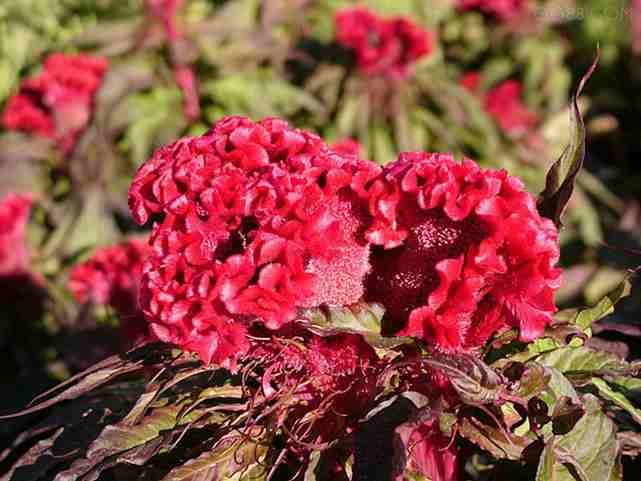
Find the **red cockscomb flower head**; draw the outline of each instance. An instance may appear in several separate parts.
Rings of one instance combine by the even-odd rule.
[[[486,93],[480,92],[479,86],[480,80],[480,75],[476,72],[470,72],[462,77],[460,82],[462,86],[478,95],[482,98],[485,110],[498,124],[505,132],[512,134],[519,134],[526,133],[535,128],[538,122],[538,118],[536,114],[528,109],[521,99],[522,91],[522,87],[520,82],[512,80],[505,81],[490,90]]]
[[[267,343],[263,332],[260,337],[262,341],[254,341],[252,347],[247,355],[250,361],[256,361],[264,370],[260,375],[262,391],[267,399],[288,399],[276,417],[299,440],[316,444],[330,442],[349,431],[350,425],[356,423],[369,409],[377,391],[377,380],[383,366],[373,348],[365,342],[361,336],[353,334],[342,334],[323,337],[292,327],[288,326],[272,334]]]
[[[381,75],[396,78],[404,78],[409,74],[411,65],[422,57],[431,53],[433,46],[433,38],[431,33],[423,29],[404,16],[387,19],[382,18],[370,11],[362,8],[353,8],[338,12],[335,19],[336,31],[336,38],[338,43],[355,51],[358,66],[366,75]]]
[[[115,310],[120,319],[123,337],[130,346],[148,338],[147,326],[139,306],[139,289],[143,263],[148,254],[149,248],[145,240],[139,239],[132,239],[125,242],[107,247],[99,248],[91,259],[74,267],[70,275],[69,284],[70,289],[79,302],[109,305]]]
[[[299,309],[323,304],[344,305],[357,301],[364,293],[363,279],[369,269],[369,248],[363,236],[362,217],[367,215],[367,206],[355,201],[365,196],[365,185],[381,171],[376,165],[331,151],[315,134],[290,128],[284,120],[268,119],[255,123],[239,116],[220,119],[204,136],[182,139],[157,151],[139,170],[130,189],[129,202],[134,217],[141,225],[154,216],[160,216],[151,236],[152,253],[145,265],[141,293],[141,304],[154,334],[160,339],[199,353],[204,362],[230,363],[249,348],[244,332],[256,321],[271,329],[277,329],[296,318]]]
[[[26,230],[31,210],[33,199],[32,195],[28,194],[7,193],[0,203],[0,276],[7,276],[21,273],[25,273],[29,271],[29,254],[26,241]]]
[[[357,140],[350,138],[345,138],[336,142],[331,145],[331,149],[340,154],[347,155],[352,155],[360,158],[364,152],[364,148]]]
[[[459,472],[459,459],[458,446],[448,437],[441,433],[437,419],[432,419],[423,423],[415,424],[409,422],[396,430],[406,450],[401,454],[405,461],[405,472],[417,473],[432,481],[456,481],[460,479]],[[401,481],[405,479],[402,474],[396,480]]]
[[[495,333],[511,326],[519,327],[522,340],[530,340],[540,335],[555,313],[554,292],[560,285],[561,271],[556,267],[559,252],[556,225],[538,214],[533,196],[523,190],[522,182],[503,171],[483,170],[470,159],[457,164],[449,154],[403,153],[397,161],[385,167],[381,182],[372,183],[371,213],[375,218],[365,236],[380,247],[373,247],[371,258],[372,269],[367,282],[366,298],[386,306],[386,331],[420,337],[444,350],[453,351],[473,349],[482,345]]]
[[[77,139],[89,122],[91,114],[93,98],[101,83],[103,75],[107,67],[107,60],[100,58],[96,58],[85,55],[68,55],[57,53],[48,56],[40,74],[23,82],[19,92],[8,101],[2,119],[4,127],[10,130],[21,130],[34,133],[40,136],[53,139],[63,151],[68,152],[72,150]]]
[[[524,13],[529,8],[529,0],[459,0],[459,7],[464,10],[471,10],[475,9],[496,17],[501,20],[506,21],[517,17]]]

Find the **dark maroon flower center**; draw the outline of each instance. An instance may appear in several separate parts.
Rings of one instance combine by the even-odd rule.
[[[464,254],[470,246],[477,245],[486,235],[486,229],[480,219],[472,215],[461,221],[453,221],[440,209],[420,210],[416,207],[402,204],[399,210],[399,219],[402,226],[408,226],[408,236],[403,245],[393,249],[386,250],[381,247],[373,247],[371,256],[372,270],[366,281],[367,301],[382,303],[386,309],[386,324],[384,328],[386,334],[392,334],[403,327],[411,311],[416,308],[425,305],[428,297],[439,285],[439,276],[435,266],[442,260],[457,258]]]

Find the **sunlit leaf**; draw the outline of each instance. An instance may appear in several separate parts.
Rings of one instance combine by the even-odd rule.
[[[620,454],[616,437],[616,428],[612,420],[603,413],[597,398],[588,394],[582,399],[587,413],[581,418],[570,432],[564,435],[554,435],[547,441],[540,460],[536,477],[536,481],[576,481],[578,476],[581,481],[601,480],[606,481],[616,481],[622,479],[622,470],[620,460]]]
[[[578,98],[581,94],[584,86],[596,67],[598,60],[598,54],[591,67],[582,78],[571,102],[571,113],[570,142],[561,156],[550,169],[547,175],[545,188],[538,198],[538,209],[542,216],[553,220],[557,226],[561,225],[561,217],[574,189],[576,178],[582,167],[585,154],[585,126],[578,105]]]

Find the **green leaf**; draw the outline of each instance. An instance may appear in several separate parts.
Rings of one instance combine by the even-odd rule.
[[[561,402],[565,402],[565,398],[569,398],[572,402],[577,403],[581,402],[579,396],[571,382],[558,370],[554,368],[546,368],[550,376],[550,380],[546,389],[539,397],[547,404],[550,409],[550,415],[556,407],[557,403]]]
[[[628,375],[635,375],[638,370],[637,366],[620,359],[615,355],[604,351],[600,351],[583,346],[577,347],[566,346],[547,353],[543,354],[537,358],[537,362],[549,367],[553,367],[557,369],[574,382],[579,383],[584,383],[589,382],[592,376],[622,377]]]
[[[140,92],[127,96],[125,100],[118,105],[118,111],[113,114],[114,119],[125,122],[126,131],[123,143],[128,149],[130,153],[130,157],[135,165],[139,165],[146,160],[154,148],[173,141],[185,127],[185,120],[182,110],[182,95],[178,87],[156,87],[147,92]]]
[[[641,410],[633,405],[631,401],[626,398],[623,394],[612,389],[608,383],[602,379],[594,377],[596,378],[592,378],[591,382],[598,390],[601,397],[615,404],[625,411],[641,426]]]
[[[598,302],[595,306],[578,311],[571,322],[585,331],[595,322],[609,315],[614,312],[614,306],[623,298],[629,296],[631,289],[631,283],[627,276],[617,287]]]
[[[540,394],[548,385],[550,380],[551,375],[545,367],[538,363],[534,362],[529,362],[526,367],[514,393],[517,396],[525,400],[529,399]]]
[[[549,442],[544,448],[541,454],[537,470],[536,477],[536,481],[556,481],[556,478],[554,478],[554,470],[556,459],[554,453],[553,445]]]
[[[490,403],[501,399],[504,387],[507,383],[505,378],[495,370],[473,355],[433,352],[426,358],[422,359],[423,364],[440,371],[448,377],[452,386],[457,392],[463,402],[469,404],[476,405]]]
[[[74,461],[69,468],[58,474],[56,481],[73,481],[83,478],[92,471],[98,473],[104,468],[103,463],[110,457],[144,445],[156,439],[162,431],[173,428],[176,424],[177,416],[184,403],[174,404],[159,408],[141,420],[140,423],[132,426],[122,421],[114,425],[107,425],[100,434],[89,446],[83,458]]]
[[[482,422],[478,419],[474,417],[465,417],[458,423],[458,431],[464,438],[485,450],[498,459],[503,459],[520,460],[523,454],[523,450],[533,441],[524,437],[513,435],[508,439],[507,435],[508,431],[504,429],[498,429]]]
[[[561,217],[572,194],[577,177],[582,167],[585,154],[585,126],[578,105],[578,99],[585,84],[596,68],[599,57],[598,53],[593,64],[582,78],[571,102],[571,133],[570,142],[560,157],[553,165],[547,174],[545,187],[539,196],[538,203],[538,209],[541,216],[549,218],[558,226],[562,226]]]
[[[211,449],[194,459],[189,460],[184,464],[173,469],[164,477],[162,481],[227,481],[240,473],[240,479],[261,479],[265,474],[265,467],[260,464],[264,459],[268,449],[268,445],[253,438],[250,434],[246,436],[234,433],[224,437]],[[260,431],[256,427],[256,432]]]
[[[90,459],[104,457],[119,452],[127,450],[145,443],[153,439],[158,436],[160,432],[174,427],[177,423],[177,418],[178,414],[184,405],[186,401],[182,401],[184,402],[172,404],[152,410],[150,414],[141,419],[136,425],[130,425],[125,421],[112,425],[106,426],[101,434],[89,447],[87,451],[86,457]]]
[[[586,413],[569,433],[563,436],[555,435],[549,438],[541,455],[535,481],[577,481],[577,474],[580,481],[618,481],[622,479],[622,470],[620,462],[620,452],[616,436],[616,427],[611,419],[602,412],[598,399],[590,394],[583,397],[583,403]]]
[[[552,428],[554,434],[566,434],[571,431],[585,413],[582,405],[573,401],[570,397],[564,396],[557,401],[552,414]]]
[[[310,330],[320,335],[331,335],[342,332],[355,333],[363,335],[366,341],[375,347],[386,348],[391,348],[411,341],[407,338],[385,337],[381,336],[384,311],[382,304],[360,302],[349,306],[342,307],[336,306],[325,306],[301,311],[300,316],[301,320],[307,322]]]
[[[627,391],[634,391],[637,395],[641,393],[641,379],[637,377],[615,377],[608,379],[608,382],[617,386]]]

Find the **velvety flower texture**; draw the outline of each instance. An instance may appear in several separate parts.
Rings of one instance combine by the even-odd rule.
[[[291,326],[286,327],[272,334],[267,342],[263,333],[260,341],[254,342],[247,355],[251,366],[260,366],[252,371],[258,375],[263,394],[267,399],[276,401],[273,417],[277,429],[284,428],[290,434],[287,447],[290,454],[304,458],[309,455],[310,445],[321,446],[339,439],[352,431],[360,420],[372,406],[377,390],[377,381],[383,367],[374,350],[361,336],[349,334],[321,337]]]
[[[485,110],[498,124],[505,132],[513,134],[522,134],[532,130],[538,124],[538,118],[536,114],[528,109],[521,99],[522,89],[520,82],[512,80],[505,81],[490,90],[486,93],[481,92],[479,87],[480,79],[480,74],[477,72],[468,72],[461,80],[461,85],[481,97]]]
[[[265,397],[273,399],[287,399],[286,406],[282,407],[277,419],[280,424],[285,425],[296,438],[305,442],[317,444],[330,442],[349,431],[369,409],[377,391],[377,381],[383,366],[373,348],[365,342],[360,335],[345,334],[323,337],[288,326],[272,334],[266,343],[264,333],[259,342],[254,342],[247,357],[263,369],[260,378],[262,390]]]
[[[7,193],[0,203],[0,277],[29,272],[29,254],[26,242],[26,230],[31,210],[33,199],[32,195],[28,194]]]
[[[340,154],[349,155],[355,156],[361,158],[364,152],[364,148],[357,140],[350,138],[345,138],[335,142],[331,145],[331,149]]]
[[[367,217],[366,205],[354,201],[365,196],[365,184],[381,172],[376,165],[331,151],[315,134],[290,128],[284,120],[268,119],[255,123],[245,118],[227,117],[218,122],[203,136],[182,139],[157,151],[136,175],[130,190],[130,208],[135,219],[142,224],[160,213],[161,222],[155,225],[151,237],[152,253],[145,266],[141,292],[141,304],[153,332],[158,338],[197,352],[205,362],[229,363],[248,349],[246,330],[259,319],[268,329],[277,329],[296,318],[300,309],[324,304],[343,305],[355,302],[364,294],[363,278],[369,269],[369,247],[363,236],[361,217]]]
[[[456,351],[473,349],[484,344],[491,335],[510,326],[519,327],[522,340],[530,340],[540,335],[555,313],[554,292],[560,285],[561,271],[556,266],[559,256],[556,228],[552,221],[539,217],[533,196],[523,190],[522,182],[503,171],[483,170],[470,159],[457,164],[449,154],[403,153],[397,161],[386,166],[379,186],[373,186],[379,193],[370,200],[375,219],[365,236],[379,246],[373,247],[371,257],[372,268],[366,283],[366,299],[383,303],[386,308],[385,320],[387,332],[420,337],[444,350]]]
[[[9,99],[2,117],[3,126],[10,130],[20,130],[30,132],[40,136],[53,139],[64,152],[71,152],[79,136],[88,124],[91,117],[93,98],[101,83],[103,75],[107,68],[107,60],[83,55],[67,55],[60,53],[48,55],[40,74],[23,82],[18,93]]]
[[[381,75],[394,78],[405,78],[410,72],[411,65],[419,59],[432,52],[433,46],[433,38],[431,33],[421,28],[406,17],[382,18],[365,8],[353,8],[338,12],[335,19],[336,37],[339,44],[355,51],[358,66],[367,76]]]
[[[116,311],[121,323],[122,336],[126,343],[132,345],[148,338],[147,324],[139,306],[138,296],[143,263],[148,254],[149,248],[146,241],[141,239],[132,239],[115,245],[98,249],[91,259],[74,267],[69,277],[69,287],[72,292],[79,302],[109,305]]]
[[[477,9],[487,14],[492,15],[502,20],[510,20],[519,16],[526,11],[529,5],[529,0],[459,0],[459,5],[461,9],[468,10]]]

